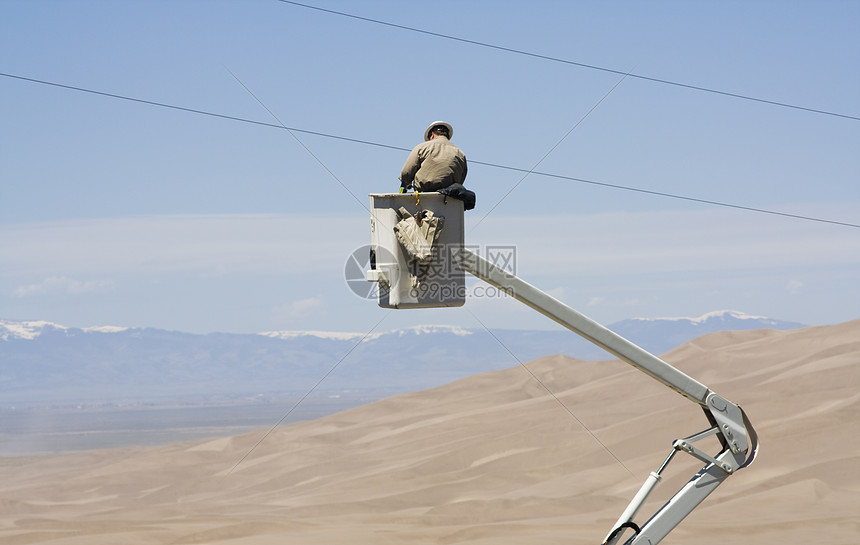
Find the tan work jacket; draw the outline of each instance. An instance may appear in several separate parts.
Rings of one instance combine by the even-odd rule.
[[[467,173],[467,165],[466,158],[462,151],[445,137],[437,135],[434,139],[418,144],[410,153],[403,168],[399,179],[403,183],[411,183],[419,191],[435,191],[456,183],[462,184],[465,180]]]

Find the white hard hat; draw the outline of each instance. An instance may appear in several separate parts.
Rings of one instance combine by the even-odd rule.
[[[453,136],[453,130],[452,126],[448,123],[443,121],[435,121],[425,130],[424,137],[424,141],[430,141],[431,130],[438,126],[442,126],[446,128],[448,132],[448,137],[450,140]]]

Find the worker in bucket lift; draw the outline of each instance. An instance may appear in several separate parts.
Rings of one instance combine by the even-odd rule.
[[[467,174],[467,164],[465,154],[450,141],[453,134],[453,129],[451,125],[443,121],[436,121],[427,128],[424,134],[424,142],[416,146],[409,155],[400,174],[401,192],[411,188],[421,192],[438,191],[454,184],[463,184]]]

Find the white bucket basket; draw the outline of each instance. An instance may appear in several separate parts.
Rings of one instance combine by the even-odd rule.
[[[371,270],[367,271],[367,280],[379,283],[378,305],[385,308],[426,308],[462,306],[465,302],[465,274],[459,260],[464,243],[463,203],[459,200],[433,192],[420,194],[417,205],[415,194],[371,194],[371,240],[373,256],[371,260]],[[424,211],[431,211],[433,216],[442,219],[438,237],[432,242],[432,257],[424,265],[410,257],[395,233],[395,226],[402,220],[398,212],[401,208],[414,217],[420,217]]]

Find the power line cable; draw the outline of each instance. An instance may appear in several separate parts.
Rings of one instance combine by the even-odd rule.
[[[530,171],[526,169],[476,161],[469,161],[473,163],[508,170],[524,172],[530,172],[530,174],[609,188],[693,202],[765,214],[835,225],[854,228],[860,228],[860,224],[839,221],[822,218],[782,212],[766,209],[680,195],[676,194],[620,185],[573,177],[536,171]]]
[[[286,126],[276,114],[264,104],[260,98],[252,91],[228,68],[226,69],[234,79],[263,107],[278,123],[282,128],[286,130],[307,153],[313,157],[320,166],[329,173],[332,178],[361,206],[370,214],[370,209],[360,200],[320,158],[290,129]]]
[[[257,125],[300,133],[332,138],[402,151],[409,151],[409,149],[340,136],[336,136],[273,123],[254,120],[180,106],[122,95],[48,81],[0,72],[0,76],[24,81],[107,97],[175,110],[218,118]]]
[[[459,37],[393,23],[301,3],[290,0],[278,0],[279,2],[331,14],[436,37],[516,54],[619,75],[625,75],[624,71],[584,63],[488,43]],[[803,111],[853,120],[860,121],[860,117],[807,107],[730,92],[637,74],[630,73],[628,77],[698,91]]]
[[[49,86],[159,107],[239,122],[246,123],[338,140],[399,151],[408,152],[412,149],[397,146],[325,133],[243,118],[143,99],[47,81],[0,72],[0,76]],[[603,187],[723,207],[803,220],[854,228],[860,228],[860,224],[839,221],[809,216],[781,212],[765,209],[657,191],[538,171],[469,159],[470,164],[479,165],[551,178],[565,180]]]
[[[492,206],[488,212],[475,224],[472,226],[471,230],[475,229],[537,168],[589,115],[623,82],[626,77],[626,75],[617,82],[566,132],[558,142],[549,149],[535,164],[530,170],[523,175],[521,179],[508,190],[496,204]]]

